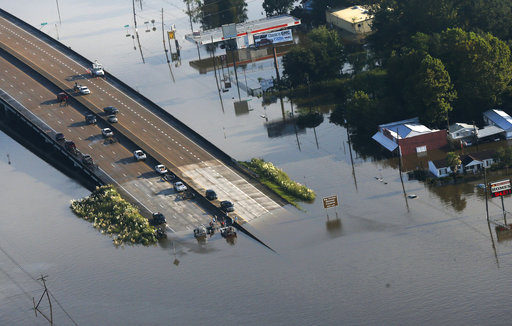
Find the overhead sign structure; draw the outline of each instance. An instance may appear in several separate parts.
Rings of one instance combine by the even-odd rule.
[[[323,205],[325,209],[334,207],[338,206],[338,200],[337,195],[332,195],[334,196],[325,197],[321,200],[323,200]]]
[[[507,195],[512,194],[512,189],[510,180],[508,179],[509,180],[504,180],[490,183],[489,186],[492,198],[493,197],[498,197]]]

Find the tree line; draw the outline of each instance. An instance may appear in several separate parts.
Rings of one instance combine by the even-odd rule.
[[[297,12],[301,15],[309,15],[310,20],[317,23],[325,22],[325,9],[355,5],[367,5],[373,17],[373,33],[368,37],[366,47],[355,50],[343,44],[335,30],[320,26],[309,32],[306,40],[283,58],[285,87],[298,87],[331,79],[345,79],[347,83],[339,83],[340,89],[332,91],[344,94],[344,99],[330,117],[332,122],[342,124],[347,121],[350,126],[360,129],[375,130],[376,124],[418,116],[421,122],[432,127],[446,127],[450,121],[481,121],[482,112],[498,106],[505,110],[512,109],[512,61],[510,47],[512,43],[512,1],[498,0],[399,0],[358,1],[324,0],[314,0],[312,13]],[[347,62],[353,67],[350,72],[342,71]]]

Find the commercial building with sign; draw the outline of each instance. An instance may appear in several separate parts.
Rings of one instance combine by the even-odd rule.
[[[238,48],[245,48],[250,46],[255,43],[255,35],[268,34],[302,24],[299,19],[289,15],[280,15],[237,24],[234,27],[229,26],[228,29],[233,27],[236,31],[236,38]],[[200,45],[222,42],[226,39],[223,32],[223,27],[197,32],[185,35],[185,38]],[[278,34],[270,37],[273,40],[279,37]],[[235,32],[233,31],[228,34],[234,36]],[[224,28],[224,32],[226,32],[226,25]]]

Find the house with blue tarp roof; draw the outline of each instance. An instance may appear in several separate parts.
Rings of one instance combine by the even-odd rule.
[[[398,149],[400,155],[407,155],[415,153],[421,153],[426,152],[429,150],[438,149],[447,145],[447,130],[433,130],[419,123],[419,119],[416,116],[415,118],[379,125],[379,131],[371,137],[388,150],[392,152]]]
[[[494,109],[483,112],[483,119],[486,125],[497,126],[505,131],[505,139],[512,139],[512,117],[503,111]]]

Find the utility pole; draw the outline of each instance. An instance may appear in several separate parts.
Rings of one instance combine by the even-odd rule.
[[[274,63],[276,73],[276,77],[278,84],[280,81],[280,76],[278,68],[277,55],[275,46],[273,46],[272,51],[273,51],[273,55]]]
[[[59,18],[59,25],[61,25],[61,18],[59,6],[58,0],[56,0],[57,10]]]
[[[132,0],[132,5],[134,20],[134,24],[136,36],[140,52],[143,64],[145,64],[145,62],[141,46],[140,41],[139,34],[138,34],[136,18],[135,5],[135,0]],[[142,7],[142,2],[141,5]]]
[[[53,325],[53,317],[52,304],[49,295],[48,290],[45,283],[47,275],[41,275],[41,276],[38,280],[42,281],[44,287],[44,291],[36,305],[34,296],[33,299],[34,309],[36,317],[37,317],[37,313],[39,310],[39,313],[51,324],[49,325]],[[46,295],[49,304],[50,312],[50,317],[49,317],[39,309],[39,306],[42,300],[45,295]]]
[[[165,38],[164,23],[163,8],[161,9],[162,27],[162,33],[164,50],[169,69],[172,77],[173,82],[175,82],[175,79],[173,74],[172,69],[168,55],[168,51],[166,47]],[[169,49],[170,51],[170,48]]]

